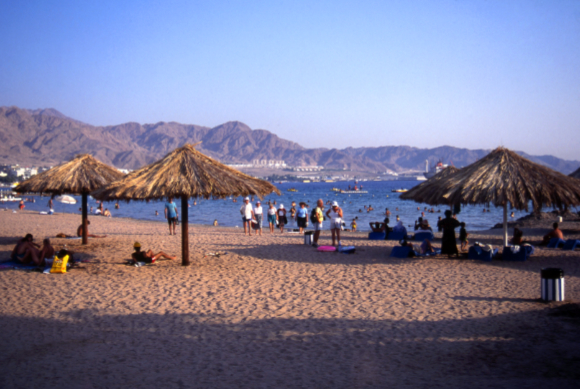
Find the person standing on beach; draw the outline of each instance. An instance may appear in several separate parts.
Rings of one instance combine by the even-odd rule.
[[[269,202],[268,217],[270,232],[272,235],[274,232],[274,228],[276,224],[277,220],[277,211],[273,203]]]
[[[244,231],[245,235],[251,236],[251,221],[253,220],[254,214],[252,206],[250,202],[249,196],[244,199],[244,204],[241,206],[240,211],[242,218],[244,227]]]
[[[47,205],[50,211],[51,210],[53,209],[53,201],[52,197],[50,197]]]
[[[299,202],[299,207],[296,213],[296,218],[297,224],[299,228],[299,234],[303,234],[308,222],[308,213],[305,202]]]
[[[173,201],[173,197],[168,197],[168,201],[165,205],[165,218],[167,219],[169,226],[169,234],[172,235],[176,235],[177,214],[178,210],[176,205]]]
[[[279,227],[282,234],[284,230],[284,225],[287,224],[286,209],[285,209],[283,204],[281,204],[278,210],[278,217]]]
[[[254,214],[256,222],[257,222],[258,228],[256,233],[259,233],[260,236],[262,236],[262,227],[263,211],[260,200],[259,199],[256,203],[256,207],[254,209]]]
[[[322,199],[318,199],[317,206],[313,211],[311,219],[314,228],[313,245],[314,247],[318,247],[318,241],[323,225],[324,213],[323,215],[324,203]]]
[[[460,226],[460,222],[452,217],[452,212],[449,210],[445,210],[445,218],[441,220],[441,225],[443,232],[442,239],[441,254],[447,254],[450,259],[452,255],[459,255],[458,250],[456,242],[455,229]]]
[[[343,213],[341,209],[336,201],[334,201],[331,206],[331,208],[326,212],[326,216],[330,219],[330,228],[332,236],[332,245],[335,246],[335,236],[339,247],[341,245],[340,234],[342,223]]]

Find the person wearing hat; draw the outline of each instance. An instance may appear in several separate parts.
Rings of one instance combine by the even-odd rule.
[[[154,254],[152,250],[148,250],[147,252],[141,251],[141,244],[138,242],[134,242],[134,248],[135,252],[131,255],[133,263],[137,264],[137,262],[154,263],[158,259],[162,257],[166,259],[172,260],[176,259],[176,256],[171,256],[163,252],[161,252]]]
[[[254,218],[254,214],[252,206],[250,203],[250,198],[245,196],[244,203],[240,208],[240,212],[242,216],[242,219],[244,227],[244,233],[249,236],[251,236],[251,222]]]
[[[284,230],[284,225],[288,223],[286,215],[286,209],[285,209],[283,204],[280,204],[279,208],[277,212],[278,213],[278,217],[279,227],[282,234]]]
[[[304,202],[300,202],[299,204],[299,208],[297,209],[296,216],[297,224],[299,228],[299,231],[301,234],[304,233],[304,228],[306,228],[308,221],[308,211]]]
[[[340,233],[342,226],[343,211],[335,200],[331,205],[331,209],[326,212],[326,216],[330,219],[330,228],[332,235],[332,245],[335,246],[335,237],[340,247],[341,245],[340,237]]]
[[[256,206],[253,211],[254,211],[255,220],[257,225],[257,234],[259,233],[260,237],[262,234],[262,228],[263,210],[261,206],[261,202],[259,199],[256,203]]]

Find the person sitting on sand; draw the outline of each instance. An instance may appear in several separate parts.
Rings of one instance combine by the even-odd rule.
[[[43,241],[43,246],[41,250],[40,249],[40,253],[39,257],[43,263],[45,263],[45,259],[50,259],[54,257],[55,253],[55,249],[51,246],[50,239],[46,238]]]
[[[420,247],[421,249],[421,254],[427,254],[435,252],[435,251],[429,239],[425,239],[422,243]]]
[[[112,217],[112,216],[109,210],[107,209],[109,208],[106,208],[103,213],[103,216],[108,217]]]
[[[134,242],[134,248],[135,252],[131,255],[133,263],[144,262],[150,264],[155,263],[155,261],[162,257],[166,259],[172,260],[176,259],[176,256],[171,256],[163,252],[159,252],[156,254],[151,250],[146,251],[141,251],[141,246],[139,242]]]
[[[88,225],[90,225],[90,222],[91,221],[87,220],[87,237],[96,238],[104,238],[107,236],[105,235],[100,236],[98,235],[93,235],[89,234],[88,229]],[[77,237],[82,237],[83,233],[83,226],[82,224],[78,227],[77,232]]]
[[[403,222],[399,220],[396,226],[394,227],[393,228],[393,232],[400,232],[404,233],[405,237],[407,235],[407,231],[403,224]]]
[[[373,233],[374,232],[379,233],[386,232],[386,224],[381,222],[370,222],[369,225]]]
[[[520,245],[524,243],[523,239],[523,230],[522,232],[518,227],[514,228],[513,239],[512,237],[511,243],[514,245]]]
[[[423,218],[422,221],[422,223],[418,226],[417,231],[421,232],[428,231],[433,232],[432,228],[431,228],[427,219]]]
[[[564,239],[564,237],[562,232],[559,228],[558,229],[559,225],[557,222],[553,223],[553,230],[551,231],[543,237],[543,241],[539,244],[542,245],[547,245],[552,238]]]
[[[28,264],[32,262],[39,266],[42,264],[43,257],[41,260],[39,246],[33,242],[33,236],[30,234],[26,234],[26,236],[18,241],[11,254],[11,257],[13,261],[19,262],[24,264]]]

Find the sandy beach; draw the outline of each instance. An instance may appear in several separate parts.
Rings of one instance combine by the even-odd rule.
[[[416,388],[448,387],[459,388],[577,388],[580,381],[580,350],[578,338],[580,327],[580,253],[541,248],[526,262],[484,262],[443,258],[393,259],[388,256],[396,241],[368,241],[365,233],[346,233],[342,243],[356,245],[357,254],[321,253],[303,243],[303,236],[292,233],[246,237],[239,228],[190,226],[191,267],[182,267],[180,259],[138,268],[126,265],[135,240],[147,248],[181,256],[181,235],[169,236],[166,223],[98,217],[91,217],[90,233],[109,235],[82,247],[80,241],[53,238],[58,233],[74,234],[81,217],[67,214],[44,216],[28,211],[16,213],[0,211],[0,261],[7,261],[17,239],[31,232],[38,242],[49,236],[57,250],[65,245],[85,262],[63,275],[17,270],[0,270],[0,388],[62,387],[67,388],[234,388]],[[540,268],[559,267],[566,271],[566,302],[540,302]],[[477,240],[500,246],[500,229],[470,235],[470,242]],[[562,223],[566,238],[580,238],[579,225]],[[537,240],[546,232],[547,228],[524,228],[525,238]],[[330,231],[324,231],[321,243],[330,242]],[[208,253],[227,252],[219,257]]]

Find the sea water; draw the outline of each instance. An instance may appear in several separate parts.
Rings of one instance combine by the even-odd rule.
[[[276,201],[276,209],[282,204],[288,211],[294,201],[298,209],[299,202],[304,202],[311,207],[315,205],[318,198],[323,199],[326,211],[330,206],[327,202],[337,201],[342,209],[347,228],[349,228],[353,219],[357,217],[357,229],[361,231],[370,231],[369,222],[383,221],[385,217],[385,209],[390,208],[390,226],[395,225],[397,214],[407,228],[414,226],[414,222],[425,212],[425,216],[434,230],[439,216],[443,217],[447,206],[431,206],[408,200],[400,200],[400,193],[393,193],[393,189],[410,189],[421,182],[415,181],[372,181],[360,182],[366,194],[343,194],[332,191],[332,188],[348,189],[348,185],[354,186],[354,182],[317,183],[288,183],[276,184],[282,195],[271,194],[262,199],[263,215],[267,215],[268,201]],[[240,211],[243,201],[242,197],[223,199],[189,199],[189,222],[193,224],[212,225],[217,219],[219,226],[242,227],[242,218]],[[132,201],[128,202],[119,202],[120,208],[115,210],[114,202],[105,202],[104,207],[109,209],[113,217],[120,217],[165,222],[164,213],[165,201]],[[465,223],[468,231],[486,230],[503,221],[503,209],[492,206],[477,205],[462,207],[457,219]],[[47,211],[48,196],[25,196],[24,197],[35,198],[36,203],[26,202],[26,210]],[[60,204],[55,199],[53,208],[56,212],[75,213],[80,214],[80,196],[73,196],[78,200],[76,205]],[[0,204],[0,208],[18,209],[18,202]],[[527,214],[525,211],[514,211],[514,218],[508,217],[508,220],[514,220]],[[88,206],[96,210],[98,202],[90,197]],[[176,204],[181,215],[181,199],[174,199]],[[290,219],[288,212],[289,228],[296,227],[296,223]],[[436,213],[429,213],[424,210],[434,208]],[[368,212],[365,207],[373,206],[373,211]],[[287,192],[291,188],[295,188],[298,192]],[[259,199],[255,195],[252,205]],[[487,208],[491,212],[482,212]],[[155,215],[156,210],[159,215]]]

